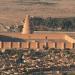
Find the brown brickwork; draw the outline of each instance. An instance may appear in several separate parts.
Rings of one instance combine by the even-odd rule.
[[[30,45],[30,48],[34,48],[33,49],[37,48],[37,42],[33,41],[32,41]]]
[[[40,43],[38,42],[36,42],[36,48],[40,48]]]
[[[20,48],[20,42],[12,42],[12,48]]]
[[[46,42],[41,42],[43,41],[39,42],[39,48],[41,49],[45,47],[46,46]]]
[[[57,48],[64,49],[64,42],[57,42]]]
[[[2,42],[0,42],[0,48],[2,48]]]
[[[12,41],[8,42],[0,42],[0,48],[34,48],[34,49],[38,48],[42,49],[42,48],[47,46],[47,44],[49,48],[62,48],[60,49],[67,48],[73,48],[73,43],[67,42],[68,41],[63,42],[65,41],[60,41],[60,40],[56,42],[52,41],[46,41],[48,42],[44,41],[38,41],[38,42],[34,40],[32,41],[28,42],[30,41],[22,42],[10,42]]]
[[[55,42],[53,42],[49,41],[48,43],[48,47],[51,48],[55,48]]]
[[[21,45],[22,48],[29,48],[30,43],[28,42],[22,42]]]
[[[30,15],[26,15],[24,22],[22,33],[23,34],[27,34],[31,33],[30,27],[29,16]]]
[[[11,42],[3,42],[3,48],[7,49],[5,48],[11,48]]]
[[[68,43],[67,41],[66,46],[66,48],[73,48],[73,43]]]

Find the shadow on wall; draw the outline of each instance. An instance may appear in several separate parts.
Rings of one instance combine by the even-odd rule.
[[[0,36],[0,41],[5,42],[24,42],[26,40],[23,39],[12,37],[1,35]]]

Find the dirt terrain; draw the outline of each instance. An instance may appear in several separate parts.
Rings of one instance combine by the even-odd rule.
[[[22,21],[26,14],[28,14],[32,16],[36,16],[47,17],[51,16],[52,17],[75,17],[75,0],[0,0],[0,25],[4,24],[5,25],[13,25]]]

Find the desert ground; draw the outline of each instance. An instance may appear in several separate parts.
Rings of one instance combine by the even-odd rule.
[[[75,17],[75,0],[0,0],[0,24],[3,25],[1,24],[6,25],[13,25],[20,22],[24,19],[25,15],[28,14],[32,16],[48,17],[52,16],[50,17]]]

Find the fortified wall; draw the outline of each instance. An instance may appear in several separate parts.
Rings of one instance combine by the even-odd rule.
[[[74,39],[68,35],[63,33],[52,33],[54,34],[48,33],[49,34],[45,33],[38,33],[40,34],[35,33],[31,30],[30,21],[30,16],[26,15],[24,22],[23,28],[21,33],[0,33],[0,48],[5,48],[3,49],[10,48],[28,48],[39,49],[37,48],[42,49],[46,47],[51,48],[58,48],[62,49],[67,48],[71,48],[71,49],[75,47],[75,39]]]

